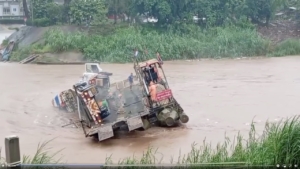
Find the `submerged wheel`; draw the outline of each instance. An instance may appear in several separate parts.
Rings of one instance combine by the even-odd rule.
[[[149,120],[147,119],[142,118],[144,119],[142,119],[143,125],[144,126],[138,129],[139,131],[143,131],[149,129],[151,126],[151,124]]]

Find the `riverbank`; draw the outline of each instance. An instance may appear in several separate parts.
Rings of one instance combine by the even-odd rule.
[[[70,26],[66,26],[38,28],[30,28],[30,30],[19,43],[22,47],[19,46],[18,50],[12,53],[11,61],[19,61],[27,57],[33,53],[41,55],[40,60],[47,62],[52,62],[54,57],[50,59],[47,55],[50,53],[59,55],[54,60],[56,62],[61,60],[59,56],[61,56],[66,52],[71,52],[75,54],[84,56],[81,61],[94,61],[114,63],[123,63],[130,62],[134,47],[139,50],[139,56],[145,60],[154,57],[156,51],[159,51],[164,60],[197,60],[205,58],[211,58],[213,59],[226,58],[251,57],[256,56],[274,56],[295,55],[300,54],[300,43],[299,39],[294,39],[300,35],[296,29],[296,23],[290,23],[273,25],[268,29],[261,27],[255,29],[250,27],[246,28],[235,27],[215,28],[208,30],[201,30],[196,27],[190,27],[189,33],[181,34],[169,32],[162,32],[144,27],[139,28],[127,26],[120,28],[115,28],[116,30],[110,33],[105,34],[87,34],[83,27]],[[77,57],[69,61],[75,61]]]

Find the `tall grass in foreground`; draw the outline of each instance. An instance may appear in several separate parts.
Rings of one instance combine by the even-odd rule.
[[[264,165],[287,164],[299,164],[300,160],[300,116],[296,116],[291,118],[283,120],[278,123],[266,123],[262,136],[258,137],[256,132],[254,123],[252,123],[248,138],[247,139],[238,134],[236,138],[230,139],[226,137],[224,143],[219,143],[216,147],[212,147],[210,143],[207,143],[204,139],[202,145],[193,144],[192,149],[188,154],[182,155],[177,159],[171,159],[171,163],[183,164],[204,163],[236,162],[244,162],[250,165]],[[121,164],[150,164],[162,162],[162,154],[157,154],[152,149],[148,149],[141,159],[138,159],[134,157],[128,158],[120,161]],[[111,162],[108,159],[107,162]]]
[[[72,50],[80,50],[88,59],[109,62],[128,62],[133,54],[133,49],[137,47],[145,59],[154,57],[157,50],[159,51],[165,60],[186,59],[214,58],[225,57],[252,56],[263,55],[267,53],[269,42],[260,37],[254,29],[241,28],[235,27],[217,28],[207,31],[203,31],[199,30],[192,33],[179,35],[174,33],[160,33],[156,31],[144,31],[141,29],[135,29],[130,27],[118,30],[117,32],[111,35],[104,36],[100,35],[88,35],[84,33],[64,33],[63,31],[56,29],[49,30],[45,36],[45,45],[49,46],[53,51],[58,52]]]
[[[24,164],[56,164],[60,162],[60,159],[57,159],[57,154],[61,152],[59,151],[58,151],[55,153],[51,153],[51,148],[47,146],[52,140],[48,141],[38,144],[37,150],[34,155],[35,156],[31,157],[27,155],[23,155],[22,162]],[[6,163],[5,162],[5,158],[1,156],[3,155],[1,149],[0,150],[0,164]]]
[[[243,162],[248,165],[265,165],[286,164],[286,165],[293,164],[299,164],[300,160],[300,116],[294,116],[294,117],[282,120],[278,123],[266,123],[262,136],[258,137],[256,132],[254,123],[252,123],[248,138],[243,138],[240,134],[231,140],[226,137],[224,142],[219,144],[215,147],[212,146],[204,140],[202,145],[193,144],[192,149],[188,154],[180,155],[178,159],[170,158],[170,163],[177,164],[213,163],[232,162]],[[160,153],[158,153],[157,149],[150,148],[145,151],[142,157],[138,158],[134,156],[118,161],[118,164],[160,164],[165,157]],[[50,155],[48,151],[45,151],[45,147],[48,141],[40,146],[34,157],[30,159],[27,157],[23,158],[24,163],[40,164],[45,163],[52,163],[58,161],[54,161],[54,155]],[[110,156],[106,160],[106,164],[114,164]]]

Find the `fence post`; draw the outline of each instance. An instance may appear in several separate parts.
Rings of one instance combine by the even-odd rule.
[[[10,169],[21,169],[21,157],[20,152],[19,137],[14,135],[9,136],[5,137],[5,150],[6,156],[7,168]]]

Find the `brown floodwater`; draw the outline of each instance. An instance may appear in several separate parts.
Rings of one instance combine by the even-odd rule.
[[[53,152],[63,149],[60,154],[65,162],[82,163],[99,163],[104,162],[105,158],[111,154],[114,160],[134,155],[139,156],[149,146],[158,147],[158,158],[163,154],[166,162],[170,160],[171,156],[175,157],[180,153],[187,153],[191,148],[193,141],[201,145],[205,138],[214,144],[224,140],[225,133],[233,138],[239,131],[246,136],[250,128],[250,124],[253,118],[256,123],[257,130],[263,130],[265,120],[276,121],[283,117],[299,114],[300,110],[300,57],[267,58],[225,60],[183,61],[165,62],[164,69],[171,87],[176,98],[190,118],[189,124],[176,128],[168,129],[156,127],[144,132],[135,132],[99,143],[90,138],[85,138],[81,129],[70,126],[61,127],[69,121],[66,112],[59,111],[52,107],[51,100],[60,91],[71,88],[74,83],[78,81],[84,70],[83,65],[56,66],[52,65],[26,65],[7,63],[0,63],[0,77],[1,81],[0,90],[0,110],[1,114],[0,123],[0,147],[4,147],[4,137],[10,135],[19,135],[22,154],[32,155],[36,150],[38,143],[55,138],[49,145]],[[113,73],[112,81],[123,80],[133,71],[131,64],[104,64],[100,66],[106,71]]]

